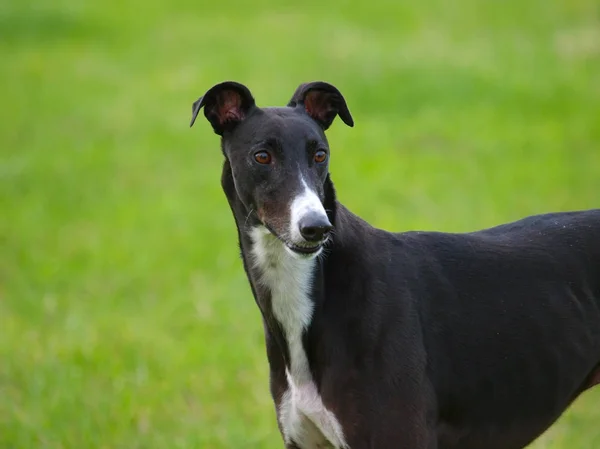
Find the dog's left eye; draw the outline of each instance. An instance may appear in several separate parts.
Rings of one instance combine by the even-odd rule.
[[[314,156],[314,161],[318,163],[323,163],[327,158],[327,154],[325,151],[321,150],[320,150],[316,152]]]
[[[271,156],[268,152],[264,151],[260,151],[256,153],[255,153],[254,157],[257,162],[265,165],[270,163],[271,161]]]

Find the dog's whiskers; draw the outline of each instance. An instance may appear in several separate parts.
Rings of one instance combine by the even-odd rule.
[[[253,208],[250,208],[250,210],[247,215],[244,222],[244,228],[248,229],[247,228],[247,223],[250,216],[253,211]]]

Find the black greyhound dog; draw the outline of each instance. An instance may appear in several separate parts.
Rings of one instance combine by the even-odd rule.
[[[270,384],[280,430],[287,449],[347,448],[356,449],[522,449],[545,431],[583,391],[600,383],[600,210],[556,213],[528,217],[519,221],[471,233],[414,232],[394,233],[374,228],[338,203],[328,171],[330,148],[324,133],[337,115],[347,126],[354,123],[344,98],[336,87],[320,81],[300,85],[286,107],[259,108],[247,87],[234,81],[215,85],[193,104],[192,126],[201,108],[216,134],[220,135],[224,162],[221,183],[235,218],[244,267],[256,301],[262,313],[270,371]]]

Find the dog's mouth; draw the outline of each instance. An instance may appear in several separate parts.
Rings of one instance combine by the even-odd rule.
[[[312,245],[308,244],[304,245],[293,243],[279,235],[272,227],[265,223],[262,223],[269,232],[272,235],[285,245],[289,250],[296,254],[304,256],[308,256],[317,254],[323,247],[328,240],[327,238],[321,242]]]
[[[287,247],[292,251],[299,254],[304,255],[311,255],[317,253],[323,246],[324,242],[313,246],[301,246],[293,244],[288,242],[284,242]]]

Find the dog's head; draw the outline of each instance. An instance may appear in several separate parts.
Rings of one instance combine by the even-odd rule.
[[[325,132],[338,114],[347,126],[353,126],[353,121],[344,98],[337,88],[324,82],[313,82],[300,85],[286,107],[261,108],[257,106],[249,89],[243,85],[235,82],[223,82],[211,88],[193,104],[192,126],[200,110],[204,107],[204,114],[216,133],[222,137],[222,149],[231,169],[236,195],[246,211],[247,219],[256,220],[286,245],[286,249],[293,254],[309,258],[319,253],[332,227],[327,208],[328,178],[328,167],[330,151]]]

